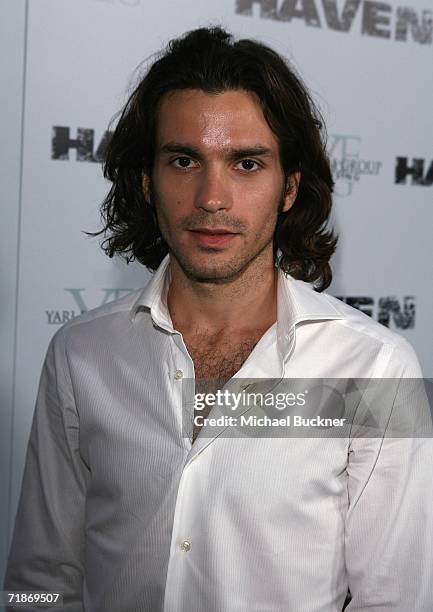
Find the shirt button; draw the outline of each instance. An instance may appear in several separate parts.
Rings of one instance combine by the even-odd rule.
[[[177,380],[179,380],[183,378],[183,371],[179,369],[175,371],[174,378]]]
[[[184,540],[180,545],[180,549],[184,552],[188,552],[191,548],[191,544],[188,540]]]

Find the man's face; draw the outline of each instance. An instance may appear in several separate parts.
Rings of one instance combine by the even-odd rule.
[[[260,262],[272,265],[272,243],[278,212],[288,210],[296,195],[296,186],[286,195],[283,172],[280,164],[278,140],[267,124],[260,106],[253,94],[239,90],[232,90],[219,94],[211,94],[198,90],[182,90],[167,93],[161,101],[158,117],[155,160],[151,180],[151,193],[162,235],[169,247],[171,254],[188,277],[201,282],[223,282],[237,276],[248,266]],[[145,177],[143,184],[146,196],[149,192],[149,179]]]

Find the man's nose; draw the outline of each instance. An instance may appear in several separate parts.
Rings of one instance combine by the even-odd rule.
[[[232,200],[229,183],[229,179],[225,174],[223,169],[214,167],[208,168],[201,174],[197,188],[195,200],[195,207],[204,209],[209,212],[216,212],[222,209],[230,209],[232,205]]]

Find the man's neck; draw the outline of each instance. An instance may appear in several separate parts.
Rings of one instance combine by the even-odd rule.
[[[212,335],[221,333],[226,334],[257,329],[267,329],[276,321],[277,311],[277,273],[272,262],[266,266],[257,267],[249,266],[235,280],[224,283],[198,282],[187,277],[171,257],[171,281],[167,298],[168,308],[175,327],[181,331],[187,330],[191,333],[200,333],[205,331]]]

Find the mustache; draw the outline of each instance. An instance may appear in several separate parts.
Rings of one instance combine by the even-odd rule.
[[[183,218],[180,223],[181,229],[193,231],[202,227],[206,227],[211,229],[224,227],[226,229],[235,233],[241,233],[247,229],[245,223],[239,219],[222,215],[217,217],[210,215],[203,210],[203,213],[197,213]]]

